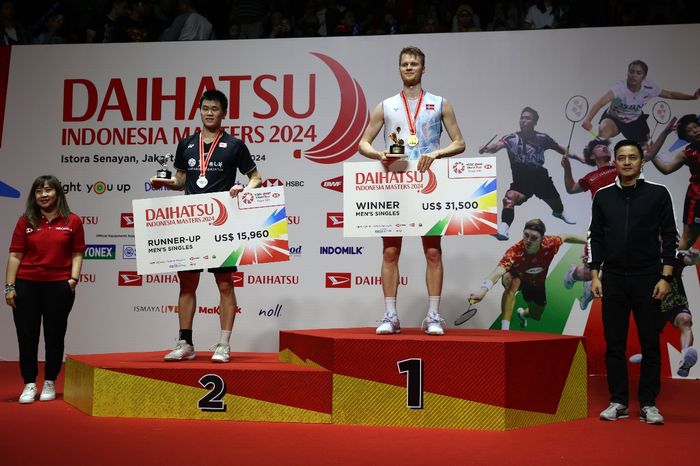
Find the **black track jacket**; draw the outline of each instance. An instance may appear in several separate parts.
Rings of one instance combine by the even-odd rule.
[[[589,258],[588,264],[591,269],[595,269],[618,275],[636,275],[659,274],[661,262],[666,265],[673,265],[678,243],[678,233],[676,227],[671,196],[665,186],[646,181],[641,174],[635,185],[631,187],[621,187],[618,176],[615,183],[598,190],[593,200],[591,221],[588,234]]]

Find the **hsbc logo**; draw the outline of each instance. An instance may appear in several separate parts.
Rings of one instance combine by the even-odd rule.
[[[288,187],[304,187],[304,181],[300,180],[289,180],[285,181],[275,178],[269,178],[262,182],[263,187],[281,186]]]
[[[329,212],[326,216],[326,228],[343,228],[344,224],[344,212]]]
[[[134,226],[134,218],[133,213],[128,212],[130,213],[121,213],[120,220],[120,227],[123,228],[133,228]]]
[[[264,180],[262,184],[263,187],[282,186],[285,184],[279,179],[273,178],[269,178],[265,180]]]
[[[143,276],[139,275],[136,271],[118,271],[118,286],[142,286],[143,282]]]
[[[244,272],[238,271],[232,273],[233,285],[235,287],[244,287],[245,283],[245,281]]]
[[[339,176],[334,178],[326,180],[321,182],[321,187],[343,193],[343,176]]]

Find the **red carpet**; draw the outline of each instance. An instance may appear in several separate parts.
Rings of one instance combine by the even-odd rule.
[[[607,403],[607,391],[604,378],[592,377],[589,383],[589,418],[582,420],[503,432],[323,425],[134,419],[89,417],[61,400],[63,381],[58,381],[59,400],[22,406],[16,401],[22,386],[17,363],[3,362],[0,366],[0,464],[5,466],[66,465],[219,465],[426,465],[445,464],[494,465],[523,464],[600,465],[691,464],[697,460],[696,444],[700,421],[700,381],[662,380],[663,389],[658,404],[667,421],[665,426],[652,426],[640,423],[634,410],[632,418],[615,422],[598,421],[597,414]]]

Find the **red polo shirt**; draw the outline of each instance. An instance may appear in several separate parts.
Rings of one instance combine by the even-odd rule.
[[[16,278],[35,281],[54,281],[67,280],[71,277],[72,261],[72,253],[85,252],[85,245],[83,225],[80,217],[71,213],[67,222],[63,217],[56,217],[50,223],[43,215],[40,219],[40,224],[38,228],[34,229],[28,224],[24,216],[20,217],[14,230],[9,251],[24,254]]]

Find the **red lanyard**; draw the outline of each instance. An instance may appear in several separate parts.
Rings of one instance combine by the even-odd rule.
[[[220,128],[209,149],[205,157],[204,152],[204,146],[203,135],[200,131],[199,146],[200,177],[204,177],[210,160],[213,154],[215,148],[218,142],[223,134],[223,132]]]
[[[405,95],[402,89],[401,96],[404,106],[409,126],[410,134],[415,136],[416,132],[416,124],[421,105],[423,98],[424,92],[422,88],[418,101],[413,117],[412,119],[409,110],[409,106]]]

